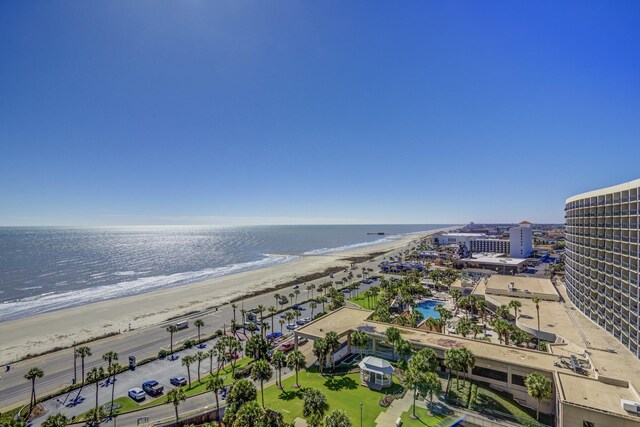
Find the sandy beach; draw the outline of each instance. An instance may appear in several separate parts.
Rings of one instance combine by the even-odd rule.
[[[290,263],[244,272],[160,291],[111,300],[42,314],[22,319],[0,323],[0,341],[3,345],[1,361],[17,360],[28,354],[37,354],[59,347],[71,346],[74,341],[81,341],[115,332],[127,330],[130,323],[133,330],[159,324],[170,318],[224,304],[246,294],[272,288],[305,275],[321,272],[330,267],[348,267],[350,263],[343,258],[361,256],[376,252],[385,252],[403,247],[420,237],[440,231],[433,230],[425,233],[414,233],[388,243],[346,251],[314,256],[305,256]]]

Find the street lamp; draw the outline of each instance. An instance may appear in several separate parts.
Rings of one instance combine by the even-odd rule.
[[[362,427],[362,414],[363,408],[363,404],[361,401],[360,406],[360,427]]]

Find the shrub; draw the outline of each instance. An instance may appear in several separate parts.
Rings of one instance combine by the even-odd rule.
[[[248,377],[251,374],[252,366],[250,365],[247,366],[238,368],[235,370],[234,377],[236,379],[240,379]]]
[[[164,349],[163,349],[158,352],[158,358],[161,359],[165,359],[168,355],[169,351]]]

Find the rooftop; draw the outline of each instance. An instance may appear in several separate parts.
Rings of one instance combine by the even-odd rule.
[[[526,297],[531,293],[531,297],[543,295],[553,299],[559,299],[558,292],[549,278],[526,277],[494,274],[488,278],[485,291],[486,294],[497,294],[501,295],[513,293],[513,296],[522,296]],[[514,285],[513,291],[510,291],[509,286],[512,282]]]
[[[449,233],[443,234],[444,236],[459,237],[486,237],[486,234],[482,233],[467,233],[459,232],[455,232],[453,233]]]
[[[477,254],[473,254],[471,258],[464,258],[460,261],[475,262],[485,264],[500,266],[504,265],[511,266],[516,266],[521,264],[527,261],[527,259],[521,258],[514,258],[502,256],[501,254],[491,253],[479,253]]]
[[[587,192],[583,193],[570,197],[566,199],[566,204],[571,202],[589,197],[593,197],[631,189],[640,187],[640,178],[632,181],[608,187]]]

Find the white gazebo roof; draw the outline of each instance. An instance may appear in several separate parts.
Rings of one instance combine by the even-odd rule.
[[[393,374],[394,369],[388,361],[376,357],[370,356],[366,356],[359,364],[360,369],[385,374]]]

